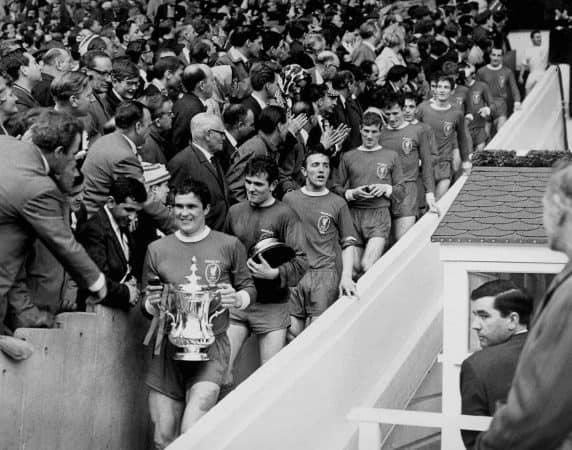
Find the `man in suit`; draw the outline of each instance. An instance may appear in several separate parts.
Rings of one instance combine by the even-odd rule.
[[[225,110],[222,117],[226,134],[222,152],[219,159],[225,174],[230,165],[230,161],[233,155],[241,144],[254,134],[255,129],[254,126],[255,121],[253,112],[240,104],[230,104]]]
[[[45,53],[42,58],[43,65],[41,71],[42,78],[40,82],[35,85],[32,89],[32,94],[41,106],[46,107],[54,106],[54,101],[50,92],[50,86],[53,80],[68,71],[72,70],[73,59],[67,50],[60,48],[52,48]]]
[[[214,76],[211,69],[207,66],[203,64],[193,64],[188,66],[184,69],[181,81],[186,92],[174,105],[173,110],[174,114],[173,125],[173,142],[177,152],[188,146],[191,138],[191,132],[189,126],[192,118],[199,113],[206,112],[206,100],[212,97],[214,86]]]
[[[181,90],[181,79],[184,67],[184,66],[180,59],[175,56],[166,56],[158,59],[155,63],[152,72],[154,77],[144,91],[144,96],[149,97],[159,94],[168,96],[174,101],[176,100]]]
[[[137,149],[144,143],[151,120],[149,111],[142,103],[132,101],[120,105],[117,111],[115,120],[118,131],[111,134],[100,137],[90,148],[82,168],[85,178],[85,197],[84,201],[89,216],[95,214],[106,202],[109,196],[110,188],[114,180],[123,175],[143,181],[143,169],[139,158]],[[166,233],[174,229],[174,222],[165,206],[153,201],[147,201],[144,206],[144,211],[152,217],[157,227]]]
[[[132,272],[133,263],[134,245],[130,230],[136,221],[137,215],[147,198],[145,187],[141,182],[133,178],[120,176],[112,183],[107,201],[85,224],[79,231],[78,238],[90,256],[106,276],[108,281],[108,292],[101,304],[117,308],[128,309],[137,303],[139,296],[137,281]],[[78,302],[85,299],[86,295],[83,291]]]
[[[217,156],[223,149],[223,144],[226,133],[221,120],[217,116],[207,113],[200,113],[193,117],[191,125],[192,142],[187,148],[177,154],[168,164],[168,170],[171,175],[171,186],[176,187],[188,179],[203,182],[209,189],[211,199],[210,208],[206,216],[206,224],[213,229],[219,231],[223,228],[230,203],[230,195],[227,182]]]
[[[147,99],[147,105],[150,111],[152,122],[150,126],[149,132],[141,149],[140,154],[143,161],[153,163],[166,164],[174,154],[172,147],[172,125],[174,113],[173,112],[173,103],[166,95],[158,94]]]
[[[93,94],[89,109],[89,113],[92,117],[99,134],[103,135],[106,128],[111,127],[109,125],[113,118],[106,110],[102,99],[106,96],[111,87],[112,79],[112,63],[111,59],[105,52],[97,50],[90,50],[82,56],[81,61],[82,71],[86,73],[89,77]]]
[[[233,31],[229,37],[231,48],[217,60],[216,65],[231,65],[234,74],[238,80],[238,86],[236,94],[236,100],[240,101],[249,95],[250,89],[248,80],[250,67],[254,61],[258,60],[262,47],[262,37],[260,32],[253,28],[242,27]]]
[[[269,64],[263,62],[261,63],[255,63],[250,70],[250,82],[252,89],[252,93],[242,101],[242,105],[253,112],[255,120],[257,119],[261,111],[269,104],[272,99],[276,99],[276,95],[279,90],[276,74],[274,70]]]
[[[374,21],[367,21],[360,26],[359,32],[361,39],[361,43],[351,52],[351,63],[354,65],[359,67],[362,62],[367,61],[375,62],[377,56],[376,53],[376,46],[380,38],[380,33]]]
[[[342,151],[348,151],[356,148],[360,146],[362,142],[361,133],[360,131],[361,127],[363,112],[359,102],[353,97],[353,93],[355,82],[355,76],[349,71],[345,70],[340,72],[332,79],[332,87],[339,95],[335,106],[331,116],[332,125],[336,127],[344,123],[350,128],[349,134],[342,145]]]
[[[31,133],[33,143],[23,142],[7,136],[0,137],[0,165],[5,170],[0,180],[0,235],[4,237],[0,241],[0,349],[18,360],[30,355],[30,347],[17,339],[5,336],[4,323],[8,295],[25,262],[30,247],[37,236],[41,240],[82,287],[88,288],[94,297],[102,300],[107,293],[105,277],[74,238],[70,227],[66,225],[64,217],[65,193],[71,189],[76,171],[75,153],[79,148],[81,137],[81,126],[77,121],[67,115],[55,112],[45,112],[35,123]]]
[[[32,94],[32,90],[36,84],[40,82],[42,78],[40,67],[32,55],[22,50],[15,50],[2,58],[2,67],[11,78],[15,80],[12,87],[14,93],[17,98],[17,104],[20,112],[24,111],[28,109],[41,106]]]
[[[118,58],[113,60],[111,75],[111,85],[105,93],[99,95],[96,102],[92,102],[90,111],[95,118],[100,135],[113,129],[113,119],[121,103],[133,100],[138,90],[140,81],[139,76],[139,70],[135,64],[125,58]]]
[[[482,285],[471,293],[472,327],[477,333],[482,349],[474,353],[461,364],[460,383],[463,414],[472,415],[492,416],[500,405],[506,401],[519,357],[527,337],[529,319],[532,311],[532,298],[511,281],[505,280],[493,280]],[[472,449],[478,432],[470,431],[462,431],[463,440],[467,449]]]
[[[479,434],[474,448],[478,450],[500,449],[572,449],[570,418],[572,414],[572,385],[569,380],[572,369],[572,328],[570,324],[572,320],[572,264],[570,261],[554,279],[540,303],[535,306],[530,330],[519,360],[506,405],[496,411],[488,431]],[[543,218],[549,246],[553,250],[564,253],[569,261],[572,257],[572,197],[570,193],[570,180],[572,176],[572,165],[566,164],[558,167],[552,175],[543,200],[544,210]]]
[[[178,22],[184,18],[186,13],[186,10],[184,6],[180,4],[177,4],[177,0],[166,0],[166,3],[161,4],[157,9],[157,11],[154,20],[155,25],[157,26],[161,23],[166,20],[170,20],[174,23]]]

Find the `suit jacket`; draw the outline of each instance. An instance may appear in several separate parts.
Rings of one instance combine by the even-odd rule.
[[[89,107],[88,112],[92,117],[96,128],[99,134],[102,135],[106,133],[109,122],[114,118],[116,110],[121,101],[111,90],[103,95],[94,95]]]
[[[506,406],[497,411],[490,426],[489,430],[479,435],[475,444],[475,449],[517,449],[522,450],[543,449],[572,449],[572,428],[569,421],[572,416],[572,384],[569,377],[572,372],[572,359],[569,354],[572,343],[572,328],[570,324],[572,320],[572,265],[570,261],[560,274],[556,276],[544,297],[536,309],[532,321],[532,325],[518,363]]]
[[[84,202],[89,215],[93,215],[105,202],[109,194],[109,190],[113,181],[120,176],[129,176],[143,181],[143,170],[140,162],[130,145],[126,137],[120,131],[103,136],[96,140],[90,148],[82,167],[82,171],[85,177]]]
[[[42,80],[32,88],[32,95],[37,101],[41,106],[46,107],[54,106],[55,103],[50,90],[51,84],[54,79],[54,77],[46,73],[42,73]]]
[[[523,333],[512,336],[507,342],[485,348],[473,354],[461,364],[460,384],[462,401],[462,414],[470,415],[493,416],[500,402],[506,402],[507,397],[518,361],[528,333]],[[478,432],[474,431],[462,431],[463,440],[467,449],[472,449]]]
[[[113,229],[104,207],[101,207],[81,228],[78,233],[78,239],[85,248],[87,252],[100,269],[106,275],[107,281],[108,294],[101,304],[113,307],[129,309],[129,289],[121,282],[127,279],[131,267],[130,262],[126,258],[121,245]],[[84,304],[88,293],[82,290],[78,303]],[[133,245],[130,245],[130,258],[133,254]],[[126,235],[131,243],[129,235],[127,231]]]
[[[348,151],[356,148],[362,144],[361,134],[360,130],[361,126],[363,111],[357,100],[351,97],[347,97],[344,107],[340,98],[338,99],[331,118],[332,126],[337,127],[339,124],[344,123],[350,128],[350,132],[342,145],[342,151]]]
[[[66,199],[52,178],[48,176],[44,160],[38,148],[33,145],[8,136],[0,136],[0,165],[4,172],[0,180],[0,257],[0,334],[2,330],[7,301],[7,295],[23,266],[31,246],[36,238],[40,239],[70,274],[84,287],[88,287],[96,282],[101,273],[97,267],[74,237],[64,218]]]
[[[171,156],[169,148],[173,145],[162,136],[159,129],[152,125],[145,142],[139,152],[143,161],[151,163],[158,163],[166,165]]]
[[[16,103],[18,106],[18,111],[22,112],[32,108],[39,107],[40,105],[36,99],[32,96],[31,92],[28,91],[22,88],[19,85],[15,84],[12,87],[13,92],[17,99]]]
[[[88,152],[82,170],[85,177],[84,202],[89,216],[93,215],[105,202],[109,194],[111,183],[120,176],[132,177],[144,182],[142,165],[130,146],[125,136],[119,132],[114,133],[103,136],[96,140]],[[152,217],[157,227],[166,233],[176,230],[176,225],[167,208],[158,201],[151,201],[144,204],[144,210]]]
[[[249,95],[249,96],[242,100],[241,104],[247,109],[250,109],[253,113],[253,115],[255,120],[255,122],[258,117],[262,109],[260,105],[256,99],[251,95]]]
[[[214,230],[221,231],[224,225],[230,202],[230,193],[224,173],[220,167],[218,171],[215,164],[219,164],[215,157],[214,164],[208,161],[204,154],[192,144],[180,152],[170,161],[167,167],[171,175],[170,186],[176,186],[188,179],[199,180],[206,184],[211,195],[211,205],[210,210],[206,217],[206,224]]]
[[[191,138],[190,127],[191,119],[198,113],[206,112],[206,107],[196,95],[192,93],[186,93],[174,104],[173,109],[174,116],[173,121],[173,143],[177,151],[179,151],[187,147],[190,143]]]
[[[29,294],[34,304],[47,309],[54,314],[60,311],[62,302],[67,299],[75,301],[77,296],[77,286],[55,257],[40,240],[36,240],[33,250],[29,255],[26,262],[25,279]],[[82,203],[80,210],[76,214],[78,228],[86,215],[85,207]],[[69,226],[71,213],[67,212],[64,217],[65,221]]]

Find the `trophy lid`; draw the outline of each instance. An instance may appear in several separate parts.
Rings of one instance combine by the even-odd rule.
[[[262,256],[267,261],[271,267],[275,268],[296,256],[294,249],[286,244],[273,237],[269,237],[261,240],[251,247],[248,255],[255,260],[258,256]]]
[[[186,293],[198,293],[205,289],[203,286],[199,284],[199,280],[203,277],[197,275],[198,269],[196,263],[197,262],[196,257],[192,256],[192,263],[190,267],[190,275],[185,277],[188,281],[188,283],[184,283],[179,285],[179,290]]]

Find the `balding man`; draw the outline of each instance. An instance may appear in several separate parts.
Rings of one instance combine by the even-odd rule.
[[[174,104],[173,111],[175,115],[173,121],[173,142],[177,150],[181,150],[189,145],[191,134],[189,126],[191,120],[195,115],[206,111],[206,101],[213,96],[214,81],[214,77],[210,68],[204,64],[193,64],[188,66],[184,69],[181,82],[187,92]]]
[[[32,88],[32,94],[41,106],[46,107],[54,106],[54,100],[51,95],[50,88],[52,81],[57,78],[65,72],[73,69],[73,60],[69,52],[64,49],[58,48],[52,48],[46,52],[42,59],[41,75],[42,77],[41,81]]]
[[[171,186],[176,187],[188,179],[198,180],[206,184],[209,189],[211,197],[210,208],[206,215],[206,224],[214,230],[221,231],[230,205],[228,185],[219,161],[218,157],[223,149],[226,133],[222,121],[218,116],[207,113],[199,113],[194,116],[190,123],[190,132],[192,139],[191,144],[172,158],[168,165],[168,169],[171,174]]]

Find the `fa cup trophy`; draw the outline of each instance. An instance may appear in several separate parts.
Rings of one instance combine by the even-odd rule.
[[[213,319],[224,312],[226,308],[219,308],[209,316],[209,309],[211,302],[219,298],[216,285],[203,286],[197,282],[203,277],[197,275],[196,257],[193,257],[189,276],[185,277],[189,282],[170,288],[171,302],[171,309],[165,313],[171,320],[171,328],[169,334],[169,340],[176,346],[183,350],[176,353],[173,359],[187,361],[204,361],[209,360],[206,350],[215,340],[212,323]]]

